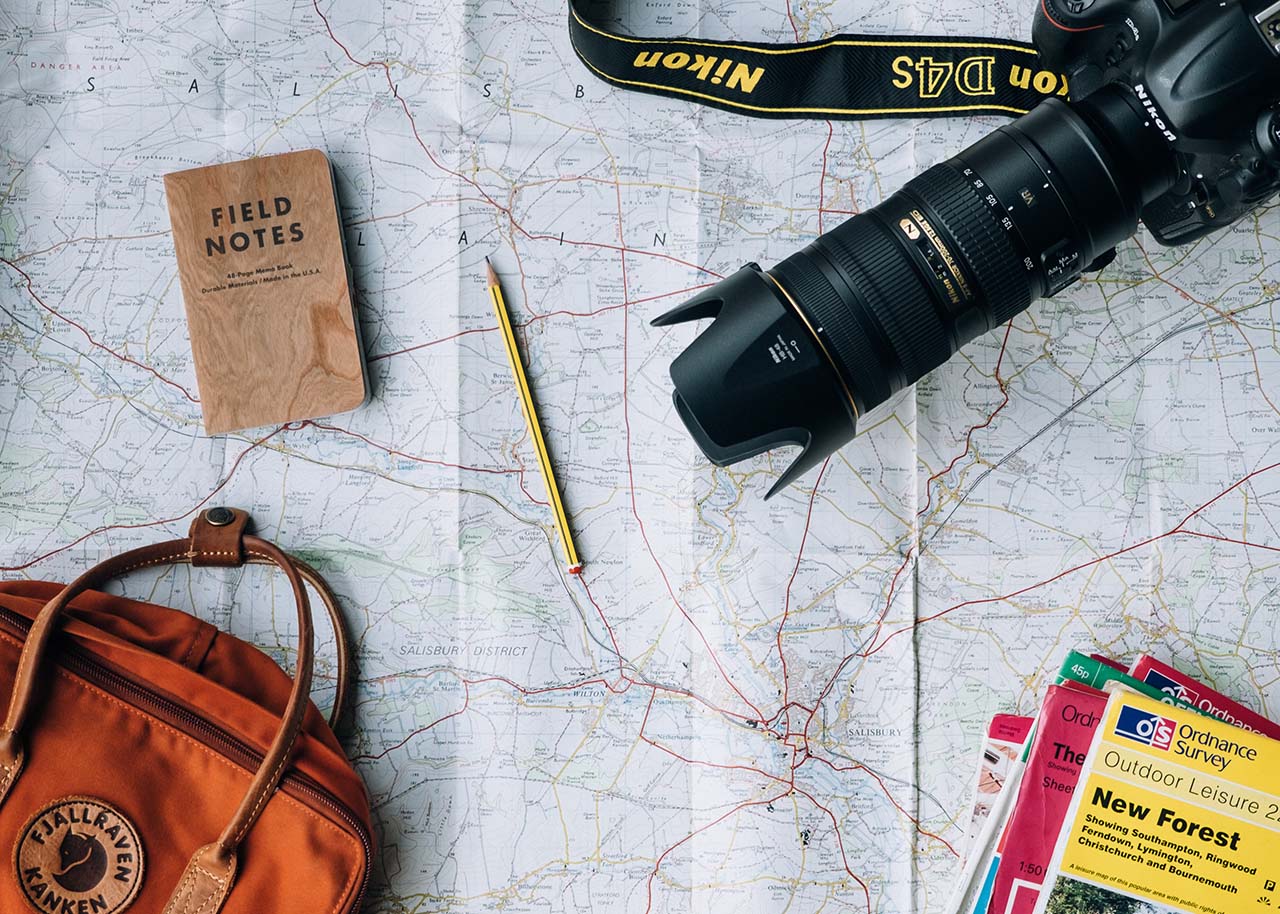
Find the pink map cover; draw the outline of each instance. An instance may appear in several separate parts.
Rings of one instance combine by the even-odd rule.
[[[1050,686],[1042,706],[1038,726],[1015,807],[1000,841],[1000,858],[987,914],[1032,914],[1084,761],[1108,699],[1104,693],[1075,684]]]

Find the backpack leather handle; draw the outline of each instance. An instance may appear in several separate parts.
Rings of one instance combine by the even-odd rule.
[[[350,662],[351,654],[345,624],[337,597],[323,576],[310,565],[293,555],[288,555],[290,560],[302,578],[319,596],[329,618],[336,643],[337,665],[335,676],[335,695],[327,720],[330,727],[336,732],[349,699],[351,675]],[[250,553],[245,558],[245,563],[268,565],[274,564],[270,559]]]
[[[247,561],[280,566],[292,586],[298,610],[299,639],[292,691],[283,713],[281,725],[237,810],[216,840],[195,851],[164,914],[195,910],[216,914],[230,890],[236,871],[238,846],[257,821],[284,774],[302,726],[309,699],[314,663],[314,637],[311,611],[303,578],[320,583],[322,596],[329,593],[320,576],[265,540],[244,533],[248,518],[243,512],[215,508],[199,515],[188,538],[142,547],[109,559],[83,573],[46,604],[34,621],[23,646],[7,716],[0,730],[0,804],[23,769],[24,755],[21,735],[35,704],[39,675],[64,610],[76,596],[115,577],[140,568],[176,564],[211,565],[215,564],[238,565]],[[340,647],[345,643],[340,632]]]
[[[241,510],[218,507],[202,512],[193,523],[190,532],[190,564],[197,567],[213,566],[236,567],[246,564],[275,564],[273,560],[245,549],[243,541],[250,522],[249,514]],[[349,663],[350,651],[345,626],[336,596],[324,578],[313,567],[290,554],[290,559],[303,579],[319,595],[329,617],[336,643],[337,662],[335,698],[328,718],[330,728],[336,730],[348,698],[350,675]]]

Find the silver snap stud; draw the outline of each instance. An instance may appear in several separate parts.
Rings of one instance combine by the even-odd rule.
[[[218,527],[229,525],[235,518],[234,512],[230,509],[225,507],[215,507],[208,510],[205,515],[206,520],[213,526]]]

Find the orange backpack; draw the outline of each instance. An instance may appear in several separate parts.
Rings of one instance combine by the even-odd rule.
[[[68,585],[24,581],[0,582],[0,708],[10,695],[0,738],[0,840],[11,843],[9,872],[0,872],[0,912],[32,910],[49,914],[118,914],[131,907],[146,914],[277,914],[348,914],[358,909],[369,877],[372,848],[369,798],[332,731],[346,688],[346,645],[333,594],[313,569],[246,531],[245,513],[217,507],[199,515],[188,538],[137,549],[97,565]],[[298,608],[299,641],[296,671],[292,681],[266,654],[183,612],[91,590],[109,579],[138,568],[183,563],[232,567],[247,563],[279,565],[292,585]],[[322,596],[339,632],[338,698],[328,723],[309,700],[313,664],[311,615],[304,580]]]

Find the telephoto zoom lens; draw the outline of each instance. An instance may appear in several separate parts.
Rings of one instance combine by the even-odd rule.
[[[1142,207],[1172,187],[1177,177],[1177,160],[1161,135],[1149,126],[1133,90],[1117,84],[1075,105],[1051,98],[948,161],[927,170],[876,207],[847,221],[766,272],[753,263],[653,322],[658,327],[707,317],[715,320],[671,365],[676,410],[704,453],[722,467],[784,445],[799,446],[802,451],[769,492],[770,497],[856,436],[858,418],[946,361],[966,343],[1010,320],[1038,299],[1054,295],[1114,256],[1114,246],[1135,233]]]

